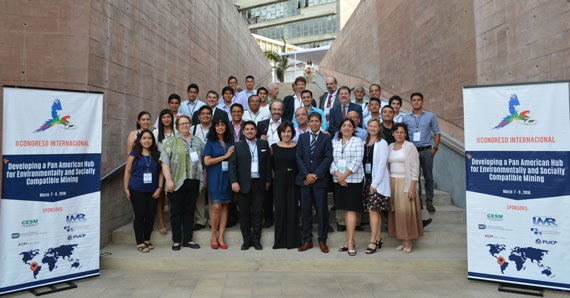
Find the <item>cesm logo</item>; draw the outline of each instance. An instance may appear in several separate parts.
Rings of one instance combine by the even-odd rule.
[[[84,222],[86,221],[86,215],[81,213],[76,213],[74,214],[70,214],[66,216],[66,221],[67,223]]]
[[[503,221],[503,215],[501,214],[487,214],[487,219],[493,221]]]
[[[558,225],[556,224],[556,220],[555,218],[541,217],[540,217],[536,216],[538,217],[533,217],[533,225],[535,226],[554,227],[558,227]]]
[[[29,220],[23,220],[21,223],[23,227],[30,227],[37,226],[39,223],[39,219],[33,219]]]
[[[87,235],[85,234],[77,234],[75,235],[70,235],[66,238],[69,240],[84,238]]]

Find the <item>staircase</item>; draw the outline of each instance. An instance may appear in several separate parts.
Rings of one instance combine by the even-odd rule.
[[[136,251],[132,224],[123,226],[112,233],[112,243],[102,249],[101,268],[106,270],[125,269],[185,270],[216,271],[263,271],[286,272],[364,272],[451,273],[465,274],[467,270],[465,214],[465,210],[452,205],[450,194],[436,190],[434,201],[437,212],[430,215],[423,209],[424,219],[431,217],[433,221],[424,231],[424,236],[414,242],[413,251],[409,256],[393,250],[400,242],[384,233],[384,246],[373,255],[364,254],[370,235],[368,224],[364,231],[355,233],[357,256],[349,257],[346,252],[337,252],[337,248],[344,243],[347,233],[336,231],[335,212],[331,212],[331,226],[335,227],[335,232],[329,233],[327,243],[331,251],[327,254],[320,253],[318,246],[302,253],[296,250],[272,249],[274,234],[274,227],[262,230],[262,239],[263,251],[257,251],[251,248],[247,251],[240,251],[242,240],[239,225],[226,230],[225,239],[229,247],[226,251],[221,249],[214,250],[209,247],[211,232],[209,228],[194,232],[194,240],[201,245],[201,249],[195,250],[184,248],[178,252],[171,251],[171,233],[161,235],[156,224],[151,240],[156,248],[149,253],[143,254]],[[332,194],[329,194],[329,204],[332,205]],[[313,233],[316,242],[316,224]]]

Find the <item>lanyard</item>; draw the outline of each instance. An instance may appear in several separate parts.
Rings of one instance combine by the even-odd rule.
[[[347,142],[345,145],[342,145],[342,155],[344,158],[344,152],[346,147],[348,147],[348,146],[352,140],[352,136]],[[342,143],[342,138],[341,140],[341,145]]]
[[[259,116],[260,113],[259,109],[258,112],[255,116],[255,118],[253,118],[252,113],[251,115],[251,110],[248,110],[248,112],[250,116],[250,118],[252,118],[254,119],[250,119],[255,122],[257,121],[255,121],[258,116]]]
[[[235,141],[239,141],[239,138],[241,130],[241,125],[237,126],[238,127],[240,127],[240,130],[239,131],[237,130],[235,125],[234,126],[234,139]]]
[[[206,139],[203,129],[202,124],[198,124],[200,127],[201,133],[203,137],[203,140],[207,140]]]
[[[145,156],[143,155],[145,162],[147,170],[147,172],[150,172],[151,159],[150,156]]]
[[[252,151],[250,144],[248,139],[248,145],[249,149],[252,159],[252,161],[255,161],[255,153],[257,150],[257,144],[255,143]]]
[[[421,116],[415,116],[414,114],[414,118],[416,123],[416,130],[420,129],[419,128],[419,124],[422,114],[419,115]]]
[[[275,138],[275,132],[276,132],[278,127],[280,123],[281,122],[277,123],[274,123],[272,120],[269,125],[270,125],[271,134],[272,136],[270,137]],[[276,128],[275,126],[275,129],[271,129],[271,124],[275,124]]]
[[[369,146],[365,146],[366,150],[366,161],[368,161],[366,162],[371,161],[370,151],[371,151],[374,145],[374,144]]]
[[[197,101],[198,99],[196,98],[194,103],[193,106],[192,110],[191,111],[189,107],[190,113],[190,115],[194,115],[193,114],[197,105]],[[188,104],[189,106],[192,105],[189,100]]]

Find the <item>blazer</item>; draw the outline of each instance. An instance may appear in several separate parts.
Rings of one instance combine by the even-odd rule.
[[[263,135],[267,135],[269,127],[269,123],[273,120],[270,118],[271,119],[266,119],[258,122],[257,125],[257,133],[256,137],[259,138]],[[282,116],[281,123],[288,122],[292,122],[285,119]]]
[[[239,141],[234,144],[234,151],[229,159],[229,177],[230,183],[238,182],[240,186],[240,193],[249,193],[251,188],[251,154],[246,140]],[[271,175],[270,152],[269,146],[267,141],[259,139],[256,139],[260,180],[264,183],[271,182]]]
[[[295,116],[295,110],[294,95],[289,95],[284,98],[283,103],[283,113],[282,118],[286,119],[289,121],[293,121],[293,117]],[[312,105],[312,106],[316,107],[316,102],[313,98]]]
[[[375,188],[377,193],[387,197],[391,197],[390,184],[390,180],[387,161],[388,160],[389,148],[388,143],[384,139],[380,139],[382,140],[376,142],[374,146],[372,165],[372,179],[371,186]]]
[[[235,142],[235,133],[234,126],[232,121],[230,121],[229,129],[231,134],[232,140],[232,142]],[[240,125],[241,127],[239,135],[239,141],[243,141],[245,138],[243,134],[244,121],[242,121]]]
[[[299,173],[296,178],[296,184],[302,187],[306,187],[304,184],[305,179],[308,174],[315,174],[318,178],[316,182],[310,185],[315,187],[328,188],[330,178],[329,168],[333,158],[332,153],[332,149],[331,136],[319,131],[314,153],[311,156],[310,149],[310,133],[304,133],[299,136],[296,153],[296,161]]]
[[[324,94],[320,96],[319,101],[319,108],[324,111],[324,108],[328,99],[329,93],[330,92],[325,92]],[[338,96],[338,92],[337,91],[335,95],[332,99],[332,107],[334,107],[340,104],[340,101]]]
[[[340,127],[339,127],[342,120],[342,106],[343,105],[339,104],[335,106],[330,110],[329,122],[329,126],[328,130],[332,136],[339,131]],[[362,127],[363,117],[362,112],[362,108],[360,105],[350,102],[347,113],[351,111],[355,111],[358,112],[360,119],[360,123],[359,127]]]
[[[212,123],[214,122],[213,119],[215,119],[217,117],[225,117],[225,118],[229,123],[229,118],[227,113],[221,109],[217,108],[216,108],[212,117]],[[197,125],[199,122],[200,124],[199,117],[199,112],[198,114],[197,111],[194,114],[193,112],[192,121],[192,125]]]

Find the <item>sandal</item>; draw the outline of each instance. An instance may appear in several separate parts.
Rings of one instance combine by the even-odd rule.
[[[381,249],[384,242],[382,237],[381,239],[376,241],[376,245],[377,249]]]
[[[149,251],[154,249],[154,248],[153,244],[149,241],[148,243],[144,243],[145,245],[149,250]]]
[[[137,251],[141,252],[142,253],[146,253],[150,252],[149,248],[146,245],[142,244],[143,245],[138,245],[137,247]]]
[[[167,234],[167,229],[165,228],[159,228],[160,233],[164,235]]]
[[[405,248],[401,251],[405,254],[408,254],[412,252],[412,247],[408,248]]]
[[[356,250],[352,250],[348,249],[348,255],[351,256],[356,256]]]
[[[339,252],[343,252],[348,251],[348,247],[347,247],[343,245],[344,246],[340,246],[338,250]]]
[[[395,249],[396,251],[400,251],[405,247],[403,245],[400,245],[396,247]]]
[[[367,247],[366,251],[364,252],[367,254],[372,254],[376,252],[378,244],[377,243],[379,242],[369,242],[369,244],[371,244],[375,245],[375,248],[373,248]]]

